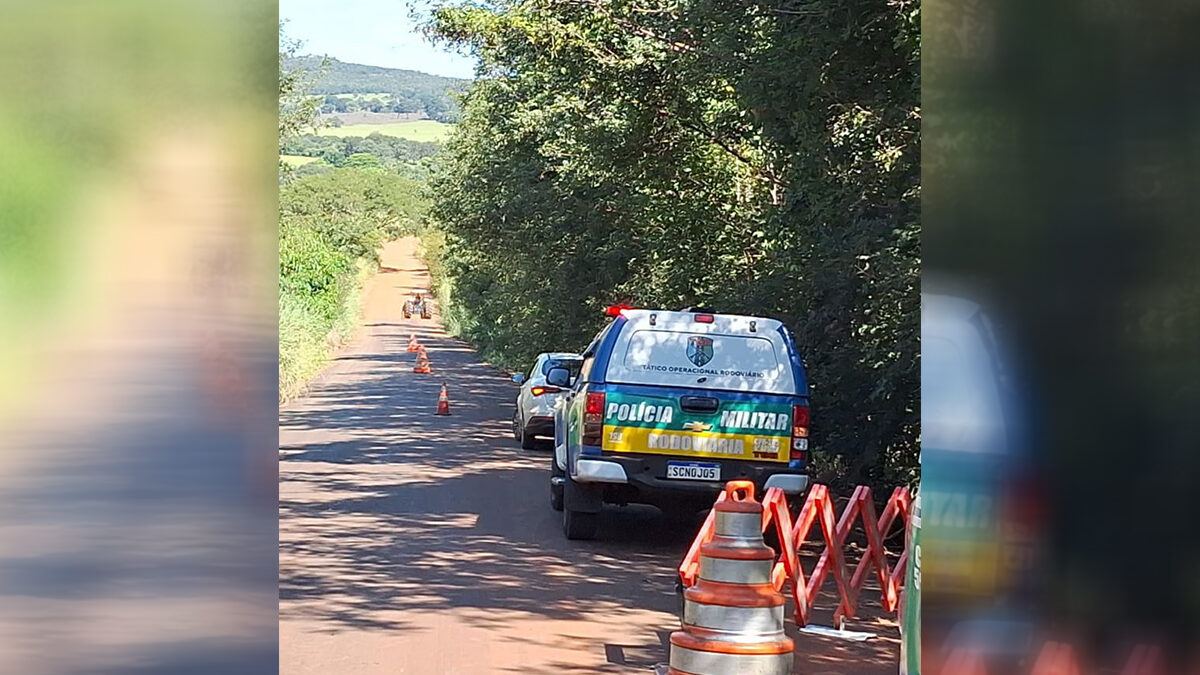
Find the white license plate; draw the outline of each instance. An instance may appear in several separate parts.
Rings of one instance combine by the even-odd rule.
[[[672,479],[714,481],[720,480],[720,465],[716,464],[693,462],[668,462],[666,477]]]

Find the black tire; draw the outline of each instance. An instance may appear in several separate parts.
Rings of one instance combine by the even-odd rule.
[[[568,509],[563,509],[563,530],[567,540],[591,540],[595,538],[598,530],[598,513],[585,513]]]
[[[512,433],[514,440],[523,445],[523,424],[520,418],[520,414],[519,410],[514,410],[514,413],[512,423]]]
[[[551,477],[550,488],[551,498],[550,500],[552,509],[556,511],[563,511],[564,507],[564,501],[565,487],[561,482],[556,484],[554,479],[562,479],[565,473],[558,467],[555,455],[552,454],[550,459],[551,465]]]

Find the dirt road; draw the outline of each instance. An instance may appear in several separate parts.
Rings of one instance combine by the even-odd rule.
[[[446,336],[435,320],[402,319],[401,306],[408,293],[428,287],[428,276],[416,255],[414,238],[391,243],[383,251],[383,269],[366,291],[363,330],[303,396],[280,410],[280,673],[305,674],[646,673],[667,659],[666,637],[678,624],[673,571],[695,531],[662,518],[653,509],[627,508],[605,513],[597,542],[568,542],[561,534],[559,515],[548,507],[548,450],[522,451],[510,436],[508,420],[517,388],[501,373],[483,364],[467,346]],[[894,640],[852,644],[805,636],[800,645],[812,658],[798,658],[807,673],[880,673],[895,672]],[[434,375],[415,375],[405,346],[411,333],[429,348]],[[438,389],[443,381],[449,385],[452,416],[434,416]]]

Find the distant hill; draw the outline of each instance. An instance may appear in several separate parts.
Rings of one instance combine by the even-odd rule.
[[[422,113],[429,118],[444,122],[456,122],[459,114],[459,104],[450,93],[465,91],[471,80],[438,76],[411,70],[388,68],[343,62],[329,57],[322,68],[322,56],[305,55],[286,59],[283,66],[289,70],[301,69],[312,72],[321,72],[311,89],[312,94],[324,95],[322,113],[344,113],[357,111],[402,113]]]

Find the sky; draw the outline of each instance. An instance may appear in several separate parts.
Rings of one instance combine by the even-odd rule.
[[[327,55],[344,62],[415,70],[436,75],[470,78],[474,76],[474,59],[433,45],[419,32],[411,11],[412,0],[279,0],[280,19],[284,21],[284,32],[289,38],[302,41],[299,54]]]

